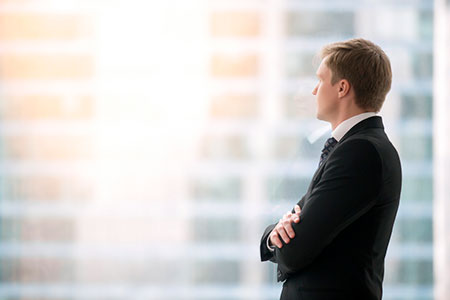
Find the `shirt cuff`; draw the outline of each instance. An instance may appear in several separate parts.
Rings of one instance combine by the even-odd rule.
[[[268,249],[272,252],[275,251],[275,248],[270,246],[269,243],[270,239],[270,235],[267,239],[267,240],[266,244]]]

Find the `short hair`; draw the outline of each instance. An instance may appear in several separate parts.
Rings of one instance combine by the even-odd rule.
[[[322,48],[319,54],[321,59],[326,59],[324,62],[331,71],[332,75],[331,83],[334,85],[338,80],[344,79],[348,80],[355,93],[355,102],[360,108],[371,111],[379,112],[391,87],[392,76],[392,72],[389,58],[381,48],[370,41],[361,38],[357,38],[341,42],[330,43]]]

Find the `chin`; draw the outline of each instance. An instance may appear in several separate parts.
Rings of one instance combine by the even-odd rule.
[[[316,118],[319,120],[325,121],[322,115],[318,112],[316,114]]]
[[[330,115],[325,112],[321,111],[322,112],[317,111],[316,114],[316,118],[319,120],[327,122],[331,122],[329,121],[330,119]]]

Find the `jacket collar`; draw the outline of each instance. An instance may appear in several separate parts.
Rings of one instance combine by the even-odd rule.
[[[350,136],[353,135],[362,130],[372,128],[377,128],[384,129],[384,124],[383,126],[382,118],[379,116],[374,116],[369,118],[368,118],[358,123],[349,130],[342,138],[339,142],[343,141]]]
[[[355,134],[360,131],[371,128],[377,128],[384,129],[382,118],[379,116],[372,116],[374,117],[367,118],[353,126],[342,138],[338,143],[331,151],[328,156],[325,160],[318,168],[315,173],[313,177],[313,181],[314,183],[319,179],[318,175],[320,174],[332,152],[338,147],[340,143],[350,136]],[[309,189],[311,189],[313,185],[311,185]]]

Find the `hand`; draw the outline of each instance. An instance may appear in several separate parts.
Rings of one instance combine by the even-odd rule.
[[[291,211],[287,212],[274,228],[270,234],[270,243],[278,247],[278,248],[282,248],[283,244],[281,238],[286,244],[290,242],[291,239],[295,237],[295,233],[292,227],[292,222],[297,223],[301,220],[299,216],[301,211],[300,207],[297,204],[294,209],[295,213],[292,215]]]

